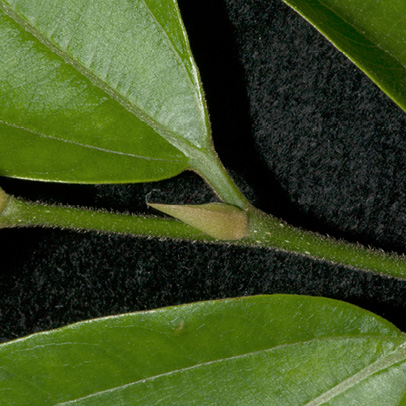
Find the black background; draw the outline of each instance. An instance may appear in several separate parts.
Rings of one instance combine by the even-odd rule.
[[[405,133],[406,115],[363,74],[312,27],[279,0],[180,0],[180,7],[205,88],[212,123],[215,146],[221,158],[239,185],[256,206],[301,227],[396,252],[405,254],[406,232],[406,148]],[[406,282],[273,250],[240,248],[173,241],[159,241],[125,236],[42,229],[0,230],[1,257],[0,280],[0,340],[7,340],[88,318],[209,299],[268,293],[289,293],[331,297],[347,301],[382,315],[405,331]],[[201,180],[192,173],[186,173],[173,179],[150,184],[128,185],[57,185],[0,178],[0,186],[10,193],[30,199],[123,211],[151,213],[144,203],[147,195],[157,201],[199,203],[213,200],[214,196]]]

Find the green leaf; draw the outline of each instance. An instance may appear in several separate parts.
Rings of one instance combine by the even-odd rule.
[[[401,107],[406,111],[406,54],[404,17],[406,13],[406,5],[405,0],[283,0],[304,17],[331,41],[336,47],[342,51],[361,69],[390,97]]]
[[[200,152],[211,153],[210,129],[199,77],[175,0],[158,1],[154,0],[60,0],[56,1],[30,0],[0,0],[0,144],[0,175],[51,181],[76,182],[128,182],[157,180],[173,176],[190,166],[190,157]]]
[[[235,405],[261,404],[274,405],[351,405],[402,405],[406,400],[406,349],[405,336],[389,322],[352,305],[330,299],[288,295],[273,295],[205,302],[88,321],[0,345],[0,404],[5,405],[52,405],[56,404],[99,405],[153,405],[157,404],[174,405],[202,404]]]

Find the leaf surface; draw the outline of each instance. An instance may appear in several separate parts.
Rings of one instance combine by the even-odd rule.
[[[33,179],[69,182],[129,182],[155,180],[173,176],[188,168],[190,155],[197,151],[208,151],[211,147],[209,123],[198,74],[175,0],[117,0],[112,2],[105,0],[0,0],[0,174]]]
[[[38,334],[0,345],[0,403],[6,405],[45,405],[66,404],[89,405],[153,405],[161,403],[167,405],[209,404],[230,405],[345,405],[356,404],[392,406],[404,404],[406,385],[406,361],[405,336],[390,323],[368,312],[349,304],[329,299],[287,295],[273,295],[205,302],[151,311],[110,317],[79,323],[49,332]]]
[[[405,37],[406,15],[406,3],[402,0],[283,0],[311,23],[322,33],[339,49],[343,52],[362,70],[391,98],[404,110],[406,110],[406,41]]]

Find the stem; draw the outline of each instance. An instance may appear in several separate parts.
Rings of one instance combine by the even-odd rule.
[[[257,209],[253,208],[250,211],[250,235],[245,239],[248,245],[271,247],[312,257],[365,270],[400,278],[406,278],[406,257],[392,253],[390,254],[380,250],[367,248],[359,244],[354,244],[297,228],[290,225],[272,216],[266,214]]]
[[[209,241],[215,240],[200,231],[179,221],[167,218],[153,217],[145,217],[133,215],[114,213],[62,206],[48,205],[38,203],[28,202],[21,199],[8,196],[3,210],[0,214],[0,227],[16,227],[39,226],[44,227],[93,231],[110,232],[142,236],[159,237],[201,241]]]
[[[168,218],[146,217],[60,206],[47,205],[38,203],[27,202],[7,195],[0,190],[0,227],[24,227],[29,226],[56,227],[80,230],[89,230],[120,233],[141,236],[165,238],[172,238],[193,241],[224,243],[180,221]],[[249,235],[239,240],[227,241],[228,244],[261,248],[280,249],[298,254],[387,275],[394,277],[406,279],[406,257],[366,248],[358,244],[352,244],[296,228],[287,224],[272,216],[266,214],[250,206],[245,210],[249,217]]]

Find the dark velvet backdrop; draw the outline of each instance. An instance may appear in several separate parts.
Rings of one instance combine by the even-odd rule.
[[[205,88],[212,121],[214,142],[222,160],[254,204],[298,226],[404,254],[406,242],[406,146],[405,133],[406,115],[363,74],[307,23],[279,0],[180,0],[180,6]],[[380,314],[405,331],[406,282],[281,252],[171,241],[159,241],[124,236],[54,230],[0,230],[1,257],[0,280],[0,340],[7,340],[80,320],[106,315],[209,299],[268,293],[286,293],[318,295],[345,300]],[[148,193],[155,201],[201,203],[214,198],[201,180],[190,172],[176,178],[152,184],[87,186],[55,185],[0,178],[0,186],[9,192],[32,199],[134,212],[150,212],[144,203]]]

